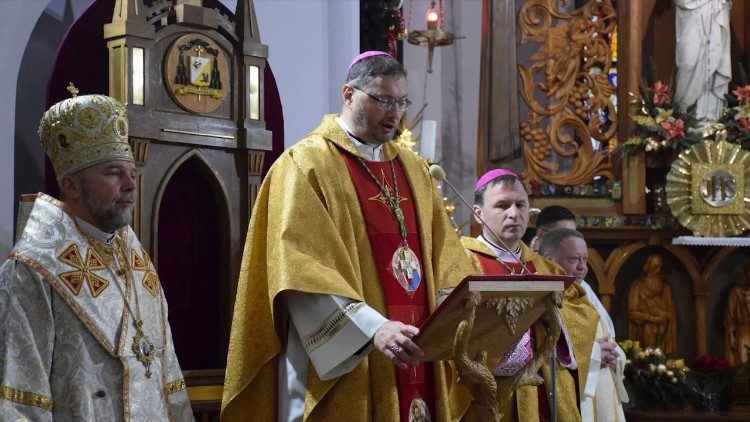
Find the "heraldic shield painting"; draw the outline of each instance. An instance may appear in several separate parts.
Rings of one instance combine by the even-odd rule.
[[[179,106],[188,111],[198,114],[210,113],[221,105],[225,97],[222,78],[228,76],[228,67],[226,55],[222,49],[208,37],[198,34],[187,34],[177,39],[170,48],[166,56],[164,71],[164,79],[172,98]]]

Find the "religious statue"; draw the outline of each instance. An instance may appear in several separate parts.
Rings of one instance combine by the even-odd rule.
[[[743,268],[745,284],[736,286],[730,291],[729,298],[725,314],[725,350],[726,358],[733,367],[742,363],[748,362],[750,355],[750,264],[745,264]]]
[[[675,0],[676,10],[676,63],[677,71],[675,93],[675,99],[684,109],[694,104],[696,105],[696,117],[704,122],[705,126],[716,120],[721,116],[724,106],[724,96],[727,92],[731,76],[730,32],[729,15],[732,0]]]
[[[664,354],[676,352],[676,341],[677,321],[676,310],[670,287],[667,281],[663,279],[661,274],[662,266],[662,260],[661,256],[654,254],[648,256],[644,265],[642,274],[637,277],[631,286],[628,301],[629,337],[633,340],[639,340],[643,347],[661,348]]]

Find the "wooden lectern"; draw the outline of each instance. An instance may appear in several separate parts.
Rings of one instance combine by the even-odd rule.
[[[461,382],[467,386],[474,396],[474,410],[483,420],[499,421],[501,416],[498,409],[498,402],[523,385],[538,385],[543,381],[538,375],[539,368],[552,351],[560,334],[558,309],[561,304],[563,290],[574,281],[574,277],[553,275],[524,274],[518,275],[472,276],[466,278],[450,292],[420,328],[420,333],[412,339],[424,352],[423,361],[454,360]],[[532,362],[514,376],[495,378],[487,364],[488,360],[494,366],[531,326],[534,330],[537,341]]]

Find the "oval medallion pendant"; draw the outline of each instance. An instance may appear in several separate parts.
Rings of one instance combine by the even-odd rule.
[[[402,245],[394,252],[391,263],[391,268],[396,279],[399,283],[407,292],[411,293],[417,290],[421,282],[421,266],[419,260],[414,252],[406,245]]]
[[[431,420],[429,410],[426,403],[422,398],[416,397],[411,401],[410,406],[408,420],[410,422],[430,422]]]
[[[155,347],[148,337],[143,331],[142,327],[144,323],[140,320],[136,320],[135,325],[136,331],[133,337],[132,351],[136,356],[137,360],[143,364],[146,369],[145,374],[147,378],[150,378],[152,374],[150,366],[154,358],[154,353]]]

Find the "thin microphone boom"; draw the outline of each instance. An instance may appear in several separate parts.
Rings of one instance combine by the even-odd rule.
[[[445,171],[437,164],[433,164],[429,166],[429,174],[435,179],[446,183],[450,188],[460,199],[477,219],[482,223],[483,227],[487,228],[499,243],[521,266],[527,273],[531,274],[531,272],[521,260],[512,253],[509,247],[505,243],[491,228],[464,198],[458,191],[449,181],[446,177]]]

